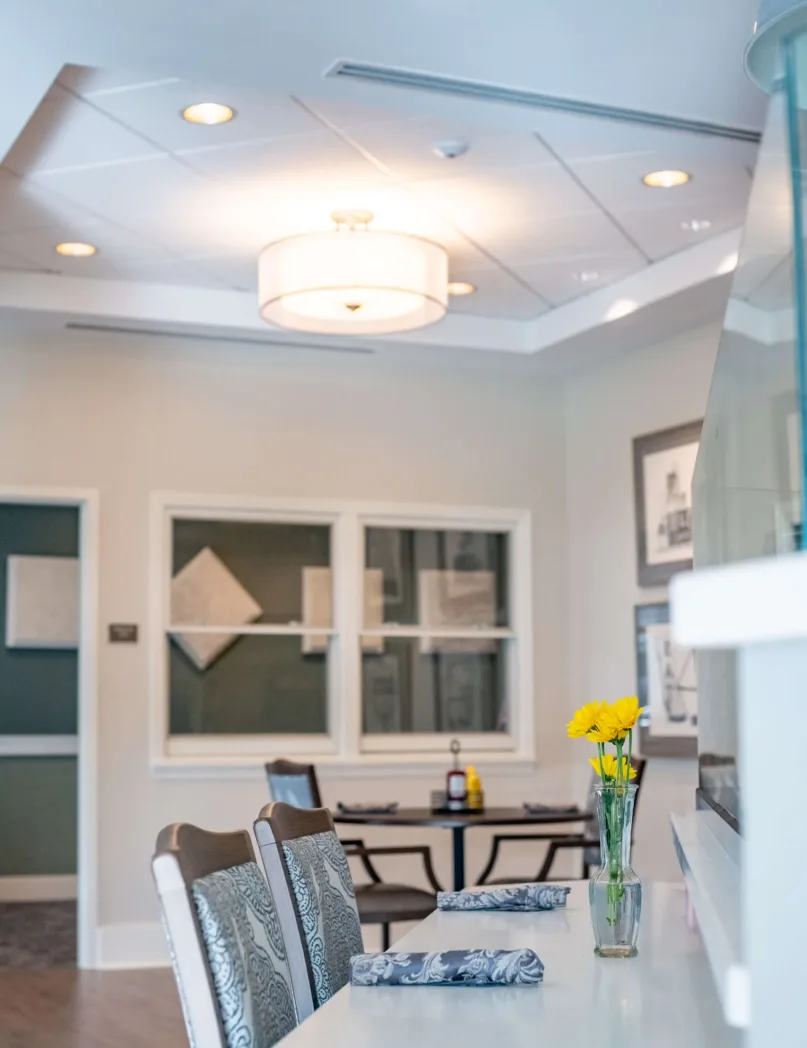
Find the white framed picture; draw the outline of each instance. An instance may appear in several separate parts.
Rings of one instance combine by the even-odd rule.
[[[698,750],[698,710],[697,665],[694,651],[676,644],[672,641],[669,622],[669,604],[664,602],[637,605],[634,610],[637,677],[637,694],[644,711],[639,723],[640,748],[643,756],[676,757],[696,757]]]
[[[638,576],[640,586],[665,585],[677,572],[691,568],[693,557],[692,487],[702,423],[696,422],[636,438],[633,443]]]
[[[326,566],[307,566],[302,569],[302,595],[303,625],[309,628],[331,629],[333,620],[333,596],[332,569]],[[366,568],[364,574],[364,628],[379,629],[383,626],[384,600],[384,577],[382,569]],[[319,654],[327,651],[328,635],[307,634],[302,637],[302,654]],[[380,653],[384,651],[384,638],[376,636],[362,636],[361,645],[364,653]]]
[[[236,627],[248,625],[262,616],[262,608],[210,547],[205,547],[172,578],[170,587],[171,625]],[[239,634],[224,630],[220,633],[194,633],[172,632],[173,640],[198,670],[203,671],[210,667],[222,654],[238,640]]]
[[[12,555],[7,558],[6,624],[6,647],[12,649],[74,649],[78,647],[80,611],[79,586],[79,559],[70,557]]]

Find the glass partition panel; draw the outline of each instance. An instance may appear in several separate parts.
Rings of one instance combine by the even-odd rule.
[[[506,732],[508,728],[505,683],[506,665],[505,642],[495,640],[395,637],[362,637],[363,728],[364,734]]]
[[[804,182],[801,155],[807,156],[807,116],[800,86],[807,64],[804,37],[787,42],[787,75],[772,95],[753,182],[742,245],[737,262],[707,406],[694,481],[694,563],[699,568],[791,552],[803,548],[805,475],[802,436],[804,405],[804,250],[802,221]],[[701,652],[698,657],[700,787],[702,796],[736,828],[742,818],[739,791],[735,652]]]
[[[365,622],[366,627],[381,625],[407,625],[437,628],[473,628],[488,629],[508,626],[507,563],[507,535],[500,532],[468,531],[378,527],[367,527],[365,534],[365,562],[370,584],[376,574],[383,601],[381,623]]]
[[[217,624],[216,612],[226,610],[225,597],[234,614],[240,611],[234,586],[244,590],[257,606],[248,618],[251,623],[285,625],[302,623],[314,613],[318,618],[312,625],[331,626],[331,600],[329,572],[310,571],[329,567],[331,530],[327,525],[199,519],[175,519],[173,523],[172,576],[175,580],[184,571],[188,585],[182,589],[185,594],[192,590],[193,595],[178,608],[176,595],[172,591],[172,623],[178,623],[178,611],[183,612],[182,624],[191,624],[186,614],[194,612],[194,625]]]
[[[329,525],[287,522],[189,518],[173,518],[172,531],[167,663],[169,735],[181,735],[326,734],[332,621],[331,530]]]
[[[294,636],[231,635],[228,647],[215,660],[201,668],[197,653],[181,645],[183,638],[175,636],[170,639],[169,674],[169,699],[170,733],[176,735],[324,734],[327,730],[327,686],[326,641],[317,651],[306,651],[308,637]]]

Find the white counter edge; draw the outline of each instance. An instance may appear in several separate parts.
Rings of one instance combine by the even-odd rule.
[[[679,574],[671,582],[671,615],[673,638],[681,645],[694,648],[735,648],[743,645],[807,638],[807,551]]]
[[[713,811],[699,810],[683,814],[672,814],[671,819],[677,853],[721,1002],[725,1019],[732,1027],[747,1028],[750,1020],[750,991],[748,973],[743,960],[741,934],[740,838]]]

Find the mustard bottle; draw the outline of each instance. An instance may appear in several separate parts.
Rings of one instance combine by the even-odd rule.
[[[482,810],[484,806],[484,795],[480,778],[474,766],[469,765],[466,770],[467,806],[469,810]]]

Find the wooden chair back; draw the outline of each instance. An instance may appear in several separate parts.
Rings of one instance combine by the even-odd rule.
[[[280,759],[264,764],[272,801],[288,804],[298,808],[321,808],[322,804],[315,766],[311,764],[300,764],[284,759]]]

